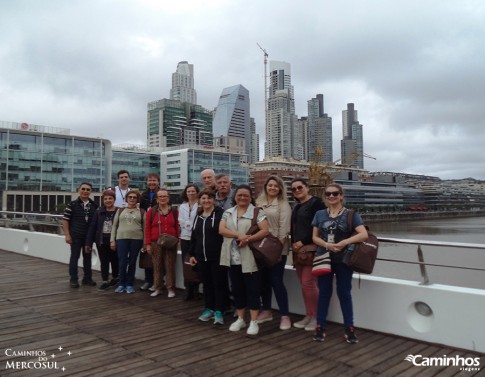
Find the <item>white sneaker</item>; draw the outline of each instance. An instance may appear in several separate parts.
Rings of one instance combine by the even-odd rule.
[[[175,292],[171,290],[169,290],[168,293],[168,298],[174,298],[175,296]]]
[[[154,286],[153,285],[149,288],[148,289],[149,291],[154,292],[155,290]]]
[[[239,331],[247,326],[246,325],[246,324],[244,320],[245,319],[239,318],[229,326],[229,331]]]
[[[247,334],[250,335],[257,335],[259,331],[259,327],[258,322],[254,320],[254,321],[252,320],[247,330]]]
[[[315,331],[317,326],[316,318],[311,318],[311,321],[304,327],[305,331]]]
[[[301,320],[299,321],[294,323],[293,326],[297,328],[302,328],[302,329],[306,327],[310,322],[312,317],[306,316]]]
[[[155,290],[154,292],[150,294],[151,297],[155,297],[161,294],[160,290]]]

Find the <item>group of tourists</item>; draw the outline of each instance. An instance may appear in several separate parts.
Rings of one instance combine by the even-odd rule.
[[[229,331],[239,331],[247,327],[247,335],[258,335],[261,324],[273,320],[272,297],[274,293],[279,312],[281,330],[288,330],[292,327],[314,332],[314,341],[324,341],[327,316],[335,276],[338,296],[343,315],[346,342],[357,343],[354,327],[351,291],[352,285],[352,270],[341,261],[347,246],[367,239],[367,231],[359,214],[355,213],[350,227],[347,220],[350,211],[344,207],[344,194],[341,185],[332,184],[325,188],[324,200],[310,195],[307,181],[296,177],[291,183],[291,191],[296,202],[294,209],[290,207],[284,182],[278,175],[271,175],[266,179],[261,195],[255,200],[250,185],[241,185],[232,189],[230,177],[225,174],[216,175],[212,168],[201,171],[201,188],[195,184],[187,184],[181,195],[182,203],[178,208],[171,205],[169,190],[160,187],[158,174],[147,175],[147,189],[142,193],[129,187],[130,176],[126,170],[118,171],[118,186],[103,191],[99,208],[90,197],[92,187],[90,183],[82,183],[78,189],[79,197],[66,205],[63,225],[66,243],[70,244],[71,252],[69,271],[71,288],[79,288],[78,259],[83,256],[84,276],[81,283],[88,286],[97,286],[92,277],[91,262],[92,248],[95,243],[100,260],[102,281],[99,290],[107,290],[113,287],[116,293],[133,293],[137,260],[145,272],[141,291],[151,291],[150,297],[156,297],[166,291],[168,299],[175,297],[177,248],[180,244],[184,266],[184,280],[187,300],[193,299],[203,290],[204,308],[197,320],[223,326],[224,316],[234,308],[235,321],[229,326]],[[291,249],[293,256],[293,262],[300,285],[306,314],[304,318],[291,324],[288,295],[283,278]],[[272,267],[259,266],[248,244],[262,239],[271,233],[278,238],[282,245],[281,259]],[[331,273],[316,277],[312,273],[312,257],[329,253],[331,261]],[[188,279],[196,270],[198,279]],[[249,232],[256,223],[258,230]],[[245,321],[249,310],[249,324]]]

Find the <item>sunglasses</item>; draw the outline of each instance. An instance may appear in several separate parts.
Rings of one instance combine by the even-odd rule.
[[[305,187],[301,185],[298,186],[294,187],[291,188],[292,193],[293,192],[300,191]]]
[[[325,192],[325,196],[328,197],[332,196],[336,197],[340,195],[341,193],[338,191],[334,191],[332,192]]]

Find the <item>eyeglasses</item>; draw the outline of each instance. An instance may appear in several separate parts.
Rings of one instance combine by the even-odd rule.
[[[331,192],[325,192],[325,196],[328,197],[332,196],[336,197],[340,195],[341,193],[338,191],[333,191]]]
[[[292,187],[291,190],[293,192],[300,191],[305,187],[302,185],[298,185],[300,186]]]
[[[127,199],[138,199],[137,196],[127,196]]]
[[[167,198],[170,196],[164,195],[161,195],[157,196],[157,198]]]
[[[82,188],[79,190],[84,191],[91,191],[91,188]]]

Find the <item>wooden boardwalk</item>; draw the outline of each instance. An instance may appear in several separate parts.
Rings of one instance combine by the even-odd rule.
[[[202,301],[184,302],[182,290],[174,300],[165,296],[154,298],[143,292],[116,294],[112,291],[100,292],[95,288],[69,289],[66,265],[0,250],[0,376],[198,376],[456,376],[474,376],[485,375],[485,357],[481,358],[481,371],[462,371],[457,367],[418,367],[403,359],[408,355],[477,357],[481,355],[360,329],[356,332],[361,342],[353,346],[344,342],[342,326],[330,325],[325,343],[313,342],[310,333],[295,328],[280,332],[278,315],[273,322],[261,325],[260,334],[255,337],[246,336],[245,331],[230,333],[227,324],[221,327],[214,327],[211,322],[201,323],[196,320],[202,309]],[[40,369],[43,356],[58,369]],[[38,352],[32,356],[13,354],[27,351]],[[232,322],[233,317],[225,317],[226,324]],[[22,362],[31,369],[21,370]],[[479,331],[483,331],[483,325],[477,324]],[[99,274],[95,272],[95,280],[100,280]]]

